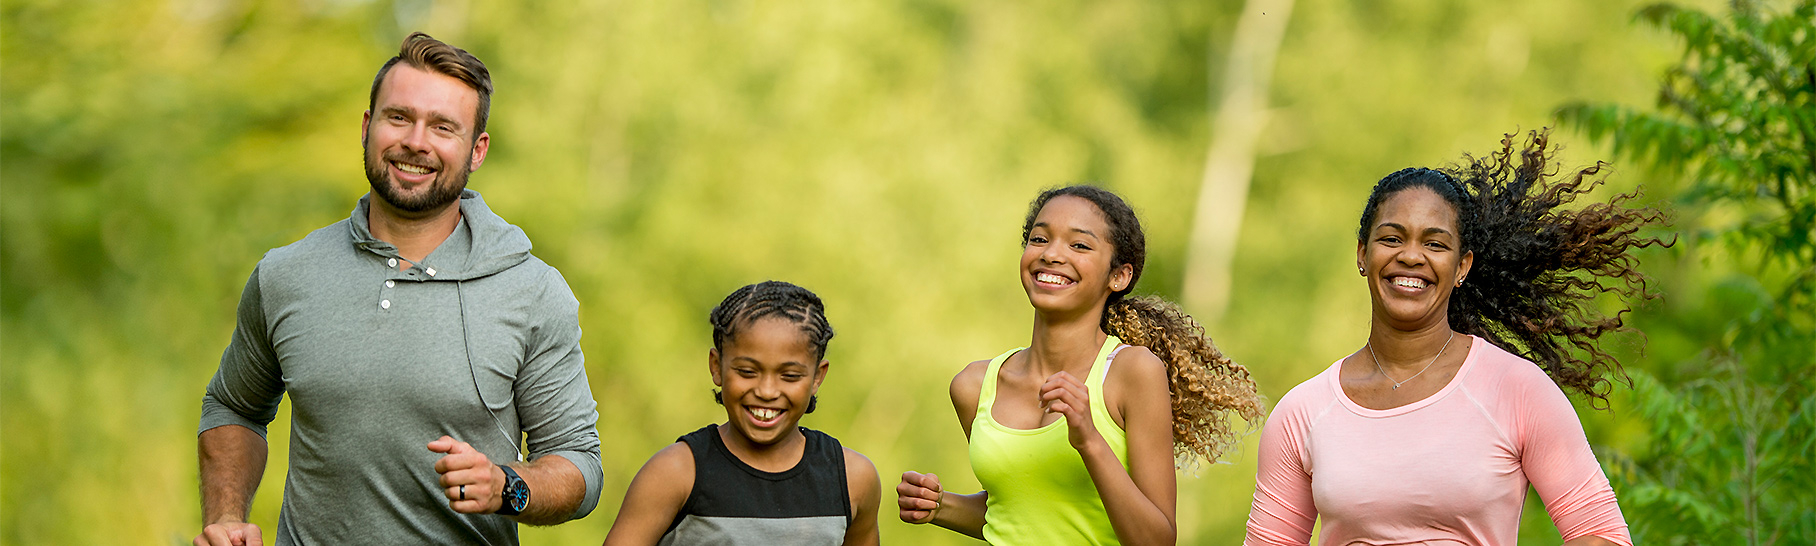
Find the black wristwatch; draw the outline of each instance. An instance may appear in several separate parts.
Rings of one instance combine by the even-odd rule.
[[[520,514],[528,505],[530,498],[530,491],[527,485],[511,467],[504,465],[498,465],[506,477],[502,492],[503,502],[496,514],[509,516]]]

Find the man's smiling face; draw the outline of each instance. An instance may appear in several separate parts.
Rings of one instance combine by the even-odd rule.
[[[467,181],[469,173],[483,162],[489,139],[487,134],[473,135],[479,94],[458,79],[399,63],[388,72],[377,94],[373,110],[367,112],[362,134],[366,173],[373,192],[394,208],[407,213],[423,213],[438,210],[457,200]]]

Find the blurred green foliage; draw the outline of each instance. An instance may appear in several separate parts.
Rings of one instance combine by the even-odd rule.
[[[1666,291],[1687,295],[1667,304],[1666,312],[1642,314],[1634,321],[1647,333],[1677,345],[1635,372],[1631,403],[1650,433],[1643,449],[1615,456],[1612,466],[1637,542],[1664,544],[1816,544],[1816,386],[1816,237],[1816,0],[1791,2],[1736,1],[1718,14],[1669,4],[1650,5],[1636,12],[1638,20],[1668,30],[1683,42],[1683,58],[1666,71],[1654,112],[1608,103],[1573,103],[1559,110],[1561,119],[1612,145],[1617,155],[1687,179],[1675,199],[1689,246],[1665,281]]]
[[[1222,61],[1239,2],[979,4],[949,0],[766,3],[743,0],[565,3],[454,0],[0,0],[0,517],[0,544],[186,543],[200,528],[193,444],[201,394],[231,331],[235,297],[261,253],[345,216],[362,191],[357,125],[373,72],[409,31],[423,29],[487,60],[495,77],[491,156],[472,182],[499,214],[528,230],[540,256],[563,271],[582,303],[583,343],[600,412],[607,480],[600,510],[580,522],[523,532],[525,544],[593,544],[603,538],[629,479],[648,456],[683,432],[725,417],[708,392],[706,310],[736,286],[768,278],[791,280],[822,294],[837,332],[819,411],[804,421],[870,456],[890,484],[903,469],[939,473],[954,490],[976,488],[944,388],[963,363],[1027,342],[1030,313],[1012,275],[1025,202],[1046,186],[1096,180],[1125,195],[1143,215],[1152,254],[1141,292],[1176,296]],[[1673,58],[1672,34],[1626,23],[1636,3],[1548,0],[1514,3],[1330,0],[1299,2],[1279,56],[1272,100],[1237,252],[1232,307],[1210,331],[1274,399],[1362,343],[1369,303],[1351,268],[1354,217],[1372,181],[1403,166],[1440,164],[1491,148],[1503,132],[1545,124],[1563,101],[1644,102]],[[1634,313],[1651,348],[1623,359],[1630,367],[1688,379],[1715,326],[1698,316],[1747,303],[1712,288],[1739,271],[1717,245],[1692,244],[1641,254],[1666,291],[1665,304]],[[1253,440],[1232,462],[1181,473],[1181,544],[1231,544],[1242,534],[1253,481]],[[1648,417],[1617,401],[1613,412],[1580,412],[1607,462],[1661,452]],[[1683,198],[1670,177],[1620,164],[1610,190],[1646,187],[1681,217],[1727,221],[1750,213]],[[272,425],[272,458],[252,516],[273,527],[283,483],[288,413]],[[965,544],[968,538],[884,518],[883,535],[890,543]],[[1529,510],[1523,527],[1534,544],[1557,540],[1541,510]],[[1581,141],[1566,158],[1588,164],[1609,150]]]

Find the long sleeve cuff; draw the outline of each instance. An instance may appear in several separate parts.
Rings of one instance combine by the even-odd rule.
[[[197,434],[225,425],[237,425],[242,426],[255,432],[264,440],[267,435],[267,428],[265,423],[261,423],[244,416],[218,401],[210,394],[205,394],[204,398],[200,423]]]
[[[584,480],[585,492],[581,501],[569,519],[576,520],[584,517],[592,512],[598,504],[602,489],[603,479],[602,465],[598,454],[589,452],[573,451],[557,451],[544,454],[539,456],[553,455],[562,457],[572,463],[580,472]]]

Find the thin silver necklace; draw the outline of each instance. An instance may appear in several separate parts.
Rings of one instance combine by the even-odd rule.
[[[1396,390],[1402,385],[1413,380],[1431,367],[1447,348],[1449,342],[1454,339],[1455,331],[1453,330],[1440,350],[1426,366],[1405,381],[1394,381],[1391,377],[1386,374],[1372,348],[1372,342],[1367,344],[1371,357],[1379,372],[1392,383],[1392,390]]]

